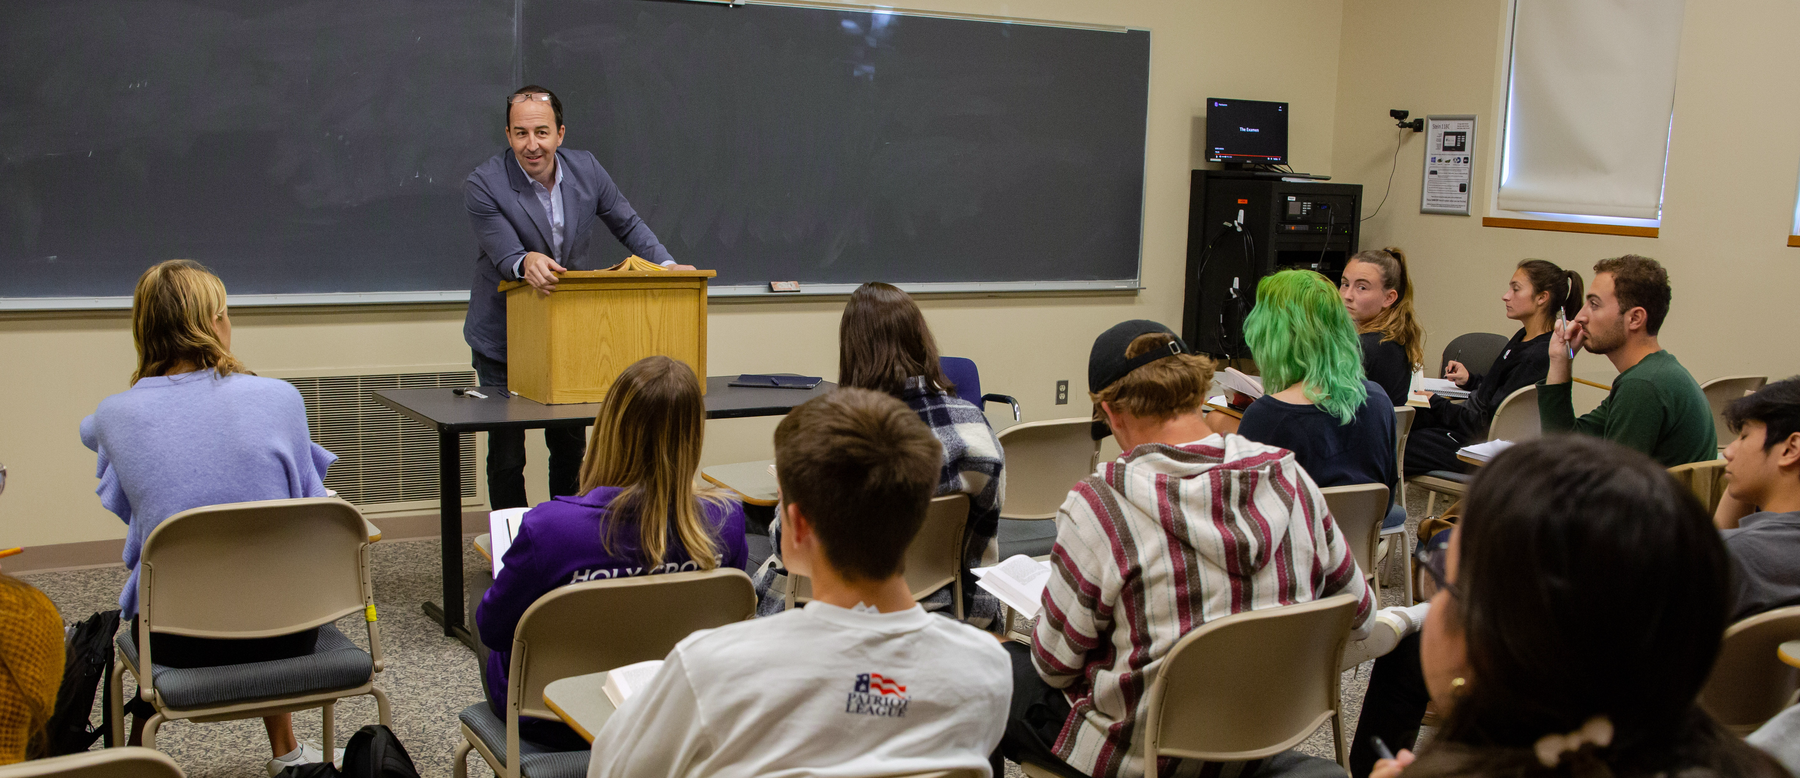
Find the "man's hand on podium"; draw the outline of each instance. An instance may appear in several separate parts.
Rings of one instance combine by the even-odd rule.
[[[674,271],[692,271],[697,269],[694,265],[683,264],[668,265],[668,269]]]
[[[555,291],[558,278],[555,274],[566,270],[547,255],[537,252],[528,252],[523,259],[521,277],[542,295],[549,295]]]

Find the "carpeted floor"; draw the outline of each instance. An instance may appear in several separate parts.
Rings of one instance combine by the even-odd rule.
[[[385,541],[375,544],[372,563],[385,671],[377,675],[377,683],[390,696],[394,730],[426,778],[450,777],[452,753],[462,739],[456,717],[462,708],[483,700],[474,654],[423,616],[420,604],[439,597],[439,543],[435,540]],[[260,720],[202,724],[175,722],[163,726],[157,744],[193,778],[259,778],[271,753]],[[126,576],[122,566],[22,575],[54,600],[66,621],[79,620],[96,611],[114,608]],[[337,736],[340,747],[358,727],[378,721],[372,697],[344,701],[337,710]],[[1347,729],[1354,730],[1370,664],[1343,676],[1342,698]],[[318,711],[295,713],[296,732],[302,740],[318,741],[322,732]],[[1329,725],[1301,744],[1300,751],[1327,758],[1334,756]],[[366,634],[359,615],[340,622],[339,628],[366,649]],[[484,576],[488,564],[465,545],[465,577]],[[470,754],[470,776],[492,775],[478,754]],[[1383,605],[1399,604],[1399,587],[1383,587]],[[1411,516],[1423,516],[1423,499],[1410,500]],[[126,694],[136,693],[128,676]],[[1008,777],[1023,775],[1009,765]]]

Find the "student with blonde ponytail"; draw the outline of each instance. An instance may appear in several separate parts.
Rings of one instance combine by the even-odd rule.
[[[1515,390],[1542,381],[1547,375],[1549,356],[1545,345],[1560,312],[1572,320],[1584,301],[1584,282],[1579,274],[1539,258],[1520,261],[1501,299],[1508,318],[1522,323],[1485,375],[1474,375],[1463,365],[1453,360],[1445,366],[1445,377],[1473,393],[1460,405],[1440,396],[1430,397],[1430,407],[1417,412],[1406,452],[1405,474],[1411,476],[1436,470],[1467,472],[1468,466],[1455,457],[1456,449],[1486,440],[1487,429],[1499,404]]]
[[[1413,371],[1422,365],[1424,334],[1413,313],[1413,285],[1404,254],[1399,247],[1389,247],[1359,252],[1350,258],[1340,279],[1339,294],[1356,325],[1362,349],[1365,377],[1381,385],[1394,406],[1405,405]]]
[[[141,275],[132,298],[132,334],[138,357],[129,390],[108,397],[79,425],[83,444],[97,453],[100,502],[129,525],[122,559],[130,573],[119,599],[122,617],[137,635],[139,563],[144,540],[164,519],[188,509],[219,504],[328,495],[321,479],[336,457],[310,440],[304,401],[291,383],[251,375],[231,351],[232,331],[223,281],[195,261],[177,259],[158,264]],[[293,658],[313,653],[321,630],[313,629],[291,634],[240,640],[206,639],[163,633],[150,637],[158,667],[200,668]],[[266,765],[271,776],[293,765],[325,760],[319,745],[297,743],[288,713],[263,718],[274,756]],[[135,722],[130,742],[136,744],[153,708],[134,696],[125,705]]]
[[[719,493],[694,487],[704,437],[704,410],[699,379],[689,365],[657,355],[640,360],[623,370],[609,389],[587,445],[577,496],[557,496],[529,510],[502,561],[503,569],[480,603],[475,619],[483,643],[490,648],[484,682],[492,711],[504,721],[511,645],[518,622],[532,603],[557,587],[577,582],[729,566],[744,570],[748,558],[742,506]],[[553,750],[586,750],[588,742],[559,721],[521,720],[521,735],[531,742]]]

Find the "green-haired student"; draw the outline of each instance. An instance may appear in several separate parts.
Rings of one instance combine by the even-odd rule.
[[[1309,270],[1285,270],[1264,278],[1257,286],[1255,306],[1244,322],[1244,335],[1269,393],[1246,408],[1237,433],[1251,440],[1288,449],[1319,487],[1380,483],[1395,487],[1397,474],[1395,416],[1388,395],[1377,383],[1365,379],[1357,331],[1334,285],[1322,275]]]

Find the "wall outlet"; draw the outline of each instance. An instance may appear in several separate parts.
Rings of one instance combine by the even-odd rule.
[[[1069,382],[1066,380],[1058,380],[1056,386],[1056,397],[1055,404],[1060,405],[1066,405],[1068,402],[1068,386]]]

